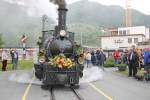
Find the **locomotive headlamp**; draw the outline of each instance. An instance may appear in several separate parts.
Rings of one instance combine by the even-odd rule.
[[[40,63],[44,63],[45,61],[45,59],[44,58],[40,58],[39,61]]]
[[[66,35],[66,31],[65,30],[61,30],[60,32],[60,36],[63,37]]]

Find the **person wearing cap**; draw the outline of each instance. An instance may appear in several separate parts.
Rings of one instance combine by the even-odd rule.
[[[6,71],[7,65],[8,55],[7,50],[2,50],[2,71]]]

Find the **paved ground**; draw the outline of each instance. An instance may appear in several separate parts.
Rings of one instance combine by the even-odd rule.
[[[0,100],[21,100],[22,96],[24,93],[24,91],[27,86],[27,84],[21,84],[13,82],[10,82],[8,79],[11,73],[12,72],[0,72]]]
[[[127,76],[116,73],[111,69],[105,69],[104,73],[103,74],[104,78],[101,80],[95,82],[89,83],[85,83],[81,84],[80,89],[77,90],[84,99],[85,100],[150,100],[150,82],[147,83],[147,82],[138,81],[132,78],[127,77]],[[18,71],[16,75],[17,75],[18,78],[17,79],[13,79],[16,77],[12,76],[14,72],[0,72],[0,100],[50,100],[50,94],[49,90],[42,90],[39,84],[41,84],[37,82],[38,84],[32,84],[31,87],[27,84],[24,83],[28,82],[31,81],[32,77],[32,76],[28,76],[25,74],[22,73],[30,73],[28,74],[32,75],[32,72],[24,71]],[[73,93],[68,89],[66,88],[56,88],[54,92],[57,99],[58,100],[77,100]],[[22,78],[24,79],[19,79],[19,75],[20,75],[24,76]],[[15,81],[18,81],[23,83],[19,83]]]
[[[116,73],[112,72],[112,70],[108,69],[107,69],[104,74],[104,79],[102,81],[94,82],[95,85],[109,95],[114,99],[112,100],[150,100],[150,82],[140,81],[134,79],[134,78],[123,75]]]

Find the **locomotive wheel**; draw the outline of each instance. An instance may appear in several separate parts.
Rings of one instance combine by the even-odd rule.
[[[80,85],[79,87],[79,84],[72,84],[69,86],[75,89],[79,89]]]
[[[48,90],[49,89],[49,85],[43,84],[42,83],[41,88],[44,90]]]
[[[82,77],[83,77],[83,72],[79,72],[79,76]]]

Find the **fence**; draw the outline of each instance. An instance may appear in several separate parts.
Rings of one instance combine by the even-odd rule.
[[[25,52],[26,55],[25,60],[34,60],[36,62],[37,61],[38,49],[39,48],[28,48],[25,50],[26,54]],[[8,60],[11,60],[11,56],[10,51],[12,49],[16,49],[19,55],[19,60],[25,59],[23,57],[23,49],[21,48],[1,48],[0,51],[0,59],[1,57],[2,50],[7,50],[8,54]]]

